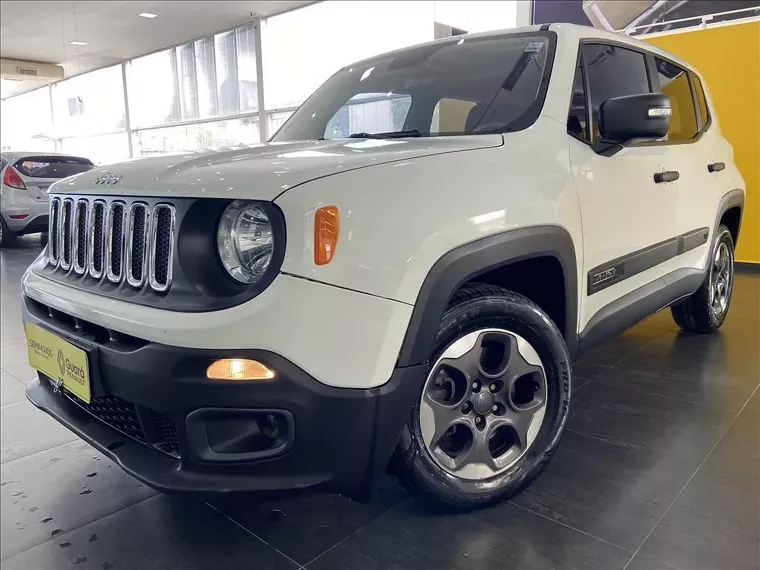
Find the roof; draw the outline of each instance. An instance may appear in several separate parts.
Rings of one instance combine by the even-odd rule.
[[[592,27],[565,23],[524,26],[507,29],[495,30],[447,37],[379,54],[344,66],[344,68],[360,65],[392,55],[395,55],[427,46],[452,42],[457,42],[462,39],[475,38],[500,37],[513,34],[528,33],[536,33],[544,30],[548,30],[575,41],[597,38],[601,40],[612,41],[623,44],[627,44],[640,49],[644,49],[667,58],[692,71],[698,73],[694,67],[674,55],[651,44],[620,33],[610,32]]]

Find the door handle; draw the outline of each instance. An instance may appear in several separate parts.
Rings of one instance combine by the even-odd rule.
[[[722,162],[715,162],[707,165],[708,172],[717,172],[721,171],[725,169],[725,164]]]
[[[679,179],[680,175],[678,171],[666,171],[662,172],[654,173],[654,179],[655,183],[667,183],[676,181]]]

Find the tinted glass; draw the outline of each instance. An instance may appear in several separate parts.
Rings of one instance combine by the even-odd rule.
[[[467,118],[475,116],[470,114],[476,102],[450,98],[444,98],[437,103],[434,109],[430,127],[430,133],[451,132],[464,132],[468,129]]]
[[[325,136],[328,125],[344,106],[349,107],[357,101],[383,94],[389,101],[382,128],[386,128],[390,117],[393,132],[401,129],[398,118],[407,108],[410,114],[404,119],[403,130],[418,131],[420,136],[493,133],[525,128],[533,122],[540,111],[550,70],[547,65],[552,48],[550,34],[530,34],[468,39],[463,38],[405,49],[344,68],[329,79],[299,108],[272,140],[279,141],[313,139]],[[441,129],[439,102],[444,99],[455,99],[472,103],[466,117],[452,124],[451,131]],[[439,113],[438,131],[432,130],[436,105]],[[365,132],[377,133],[390,131],[360,129]]]
[[[411,104],[411,99],[409,95],[378,93],[367,93],[354,96],[340,108],[327,124],[323,137],[327,139],[346,138],[352,133],[367,132],[372,133],[397,131],[402,130]]]
[[[579,60],[576,67],[570,106],[567,123],[567,127],[568,133],[578,138],[587,140],[587,105],[580,60]]]
[[[699,114],[699,128],[701,131],[710,119],[709,111],[707,105],[706,98],[702,84],[699,78],[695,74],[690,74],[697,101],[697,107]]]
[[[598,126],[599,108],[603,102],[611,98],[651,92],[646,67],[645,58],[642,53],[615,46],[594,44],[583,46],[583,56],[591,100],[594,130],[593,141],[600,141]]]
[[[95,167],[89,160],[75,157],[57,156],[59,157],[45,156],[33,156],[23,158],[16,162],[14,166],[19,172],[25,176],[36,178],[46,178],[59,179],[90,170]]]
[[[698,133],[697,117],[687,72],[683,69],[669,62],[655,58],[661,91],[670,98],[672,112],[666,141],[686,141],[692,139]]]

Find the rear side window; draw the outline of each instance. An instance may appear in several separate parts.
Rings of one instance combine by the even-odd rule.
[[[31,156],[19,159],[14,166],[19,172],[25,176],[35,178],[41,178],[60,179],[93,169],[94,167],[93,163],[86,159],[76,157],[58,156]]]
[[[442,98],[436,105],[433,112],[430,129],[430,134],[453,132],[471,132],[477,121],[482,115],[485,110],[477,102],[451,98]]]
[[[642,53],[617,46],[596,44],[588,44],[583,47],[583,58],[590,95],[592,111],[592,122],[594,126],[592,141],[597,143],[601,138],[598,129],[599,109],[602,103],[611,98],[651,92],[646,65],[645,57]]]
[[[696,98],[697,104],[699,127],[700,132],[710,121],[710,117],[709,110],[707,106],[706,98],[702,84],[698,76],[690,74]]]
[[[696,136],[699,130],[695,106],[687,71],[672,63],[656,57],[655,61],[662,93],[669,97],[672,110],[668,134],[666,140],[677,142],[690,140]]]

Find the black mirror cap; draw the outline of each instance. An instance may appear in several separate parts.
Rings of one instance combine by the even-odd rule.
[[[635,140],[656,140],[667,136],[671,114],[671,106],[669,97],[661,94],[646,93],[624,96],[608,99],[602,103],[599,113],[599,127],[602,141],[617,144],[622,144]]]

